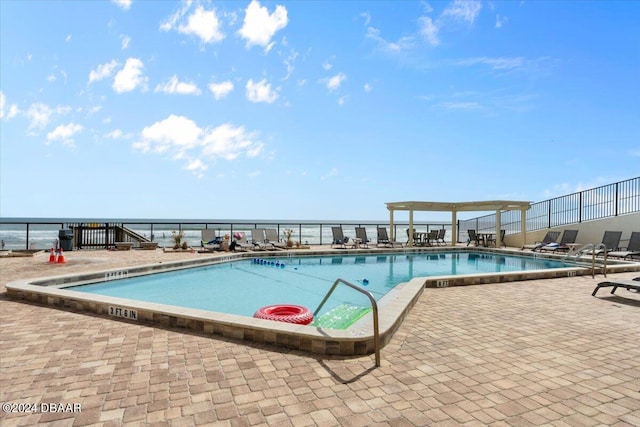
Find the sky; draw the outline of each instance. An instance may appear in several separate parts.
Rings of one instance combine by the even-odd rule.
[[[139,1],[0,1],[0,217],[318,220],[389,220],[385,202],[414,201],[462,202],[480,200],[520,200],[534,202],[640,176],[640,2],[630,1]],[[417,213],[414,220],[450,220],[449,212]]]

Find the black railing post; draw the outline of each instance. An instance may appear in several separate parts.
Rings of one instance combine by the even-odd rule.
[[[581,223],[582,221],[582,217],[583,199],[582,197],[583,191],[580,191],[579,194],[579,210],[578,214],[579,218],[578,219],[578,223]]]

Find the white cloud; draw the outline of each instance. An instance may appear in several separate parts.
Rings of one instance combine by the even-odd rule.
[[[191,161],[185,166],[186,171],[187,170],[192,172],[197,175],[200,179],[204,176],[204,172],[208,169],[208,166],[205,164],[199,159],[195,159]]]
[[[419,32],[427,41],[430,45],[435,46],[439,45],[440,41],[438,37],[438,33],[439,29],[437,25],[433,21],[430,17],[423,16],[419,18]]]
[[[200,95],[201,91],[196,85],[192,83],[180,82],[175,74],[166,83],[157,85],[154,92],[162,92],[168,94],[181,94]]]
[[[359,15],[364,19],[364,25],[368,27],[371,21],[371,17],[370,13],[366,12],[364,12]]]
[[[112,87],[117,93],[130,92],[141,86],[145,90],[147,79],[143,74],[144,65],[140,59],[136,58],[128,58],[123,69],[116,74]]]
[[[112,131],[105,134],[104,135],[105,138],[114,139],[120,139],[124,137],[124,136],[123,132],[119,129],[116,129]]]
[[[482,109],[482,105],[477,102],[445,102],[440,105],[447,110],[460,110],[465,111]]]
[[[132,0],[111,0],[112,2],[122,9],[126,11],[130,9],[132,2]]]
[[[247,41],[247,48],[254,45],[263,46],[268,51],[273,45],[271,41],[276,32],[286,27],[288,23],[287,9],[281,5],[276,6],[275,11],[270,15],[266,7],[262,7],[257,0],[252,0],[245,10],[245,16],[242,28],[239,31],[240,36]]]
[[[121,49],[123,50],[127,49],[131,41],[131,39],[129,36],[125,35],[122,35],[120,36],[121,40]]]
[[[83,128],[81,125],[73,123],[68,123],[70,124],[57,126],[55,129],[47,134],[46,138],[48,142],[61,141],[65,145],[70,147],[74,147],[74,142],[72,137],[83,130]]]
[[[222,41],[225,36],[221,30],[221,26],[215,9],[207,10],[202,5],[197,5],[195,11],[189,14],[192,4],[189,0],[189,2],[184,2],[183,8],[172,15],[159,26],[162,31],[175,30],[182,34],[193,35],[197,36],[203,43],[216,43]]]
[[[516,70],[524,68],[528,61],[522,57],[517,57],[505,58],[501,57],[497,58],[483,57],[475,57],[456,61],[453,65],[466,66],[471,66],[479,64],[486,65],[492,68],[490,69],[503,71],[506,70]]]
[[[246,96],[248,100],[255,103],[260,102],[273,103],[279,96],[278,92],[271,89],[271,84],[266,83],[266,79],[254,83],[251,78],[246,85]]]
[[[226,81],[219,83],[210,83],[207,88],[212,92],[216,100],[222,99],[232,91],[233,91],[234,87],[233,83],[230,81]]]
[[[373,86],[371,84],[367,83],[365,83],[363,88],[364,88],[365,93],[366,92],[372,92],[373,90]]]
[[[13,104],[10,105],[8,111],[5,111],[5,107],[7,104],[7,98],[1,90],[0,92],[0,119],[7,118],[5,119],[10,119],[16,116],[19,112],[17,105]]]
[[[338,176],[339,172],[337,168],[332,168],[327,174],[320,177],[321,180],[325,180],[332,177],[337,176]]]
[[[166,119],[144,128],[141,134],[141,139],[133,144],[134,148],[144,152],[167,153],[173,160],[186,160],[186,169],[199,176],[208,168],[207,162],[219,159],[233,160],[242,155],[249,157],[256,157],[263,149],[263,144],[258,140],[255,133],[247,132],[243,127],[239,127],[229,124],[225,124],[212,128],[201,128],[188,117],[172,115]]]
[[[26,112],[26,116],[27,116],[30,122],[29,129],[33,129],[35,128],[42,129],[47,126],[54,112],[48,105],[40,103],[32,104]]]
[[[377,28],[372,27],[368,27],[367,31],[365,36],[370,39],[374,41],[378,44],[379,49],[385,52],[392,53],[396,53],[406,51],[412,49],[415,45],[415,38],[411,36],[402,37],[395,42],[390,42],[381,37],[380,32]]]
[[[72,38],[72,35],[70,34],[65,37],[65,42],[70,42]]]
[[[482,7],[480,1],[474,0],[456,0],[441,13],[441,18],[449,18],[466,22],[472,24],[478,15]]]
[[[339,73],[334,76],[327,79],[326,80],[326,86],[329,91],[333,91],[339,88],[344,81],[346,80],[347,76],[343,73]]]
[[[504,24],[504,23],[508,21],[508,18],[503,16],[502,17],[498,14],[497,13],[496,18],[495,28],[501,28]]]
[[[179,116],[171,115],[166,119],[144,128],[142,132],[142,141],[134,143],[134,147],[140,149],[145,152],[152,149],[157,152],[164,152],[170,150],[178,150],[178,152],[194,148],[198,145],[204,131],[199,128],[195,122],[183,116]]]
[[[101,80],[111,76],[118,64],[116,60],[113,60],[108,63],[103,64],[98,66],[95,70],[91,70],[89,74],[89,83]]]

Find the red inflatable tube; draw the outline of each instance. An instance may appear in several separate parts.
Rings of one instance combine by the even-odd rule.
[[[272,305],[261,308],[255,312],[253,317],[263,319],[289,323],[307,325],[313,321],[313,314],[306,307],[295,305]]]

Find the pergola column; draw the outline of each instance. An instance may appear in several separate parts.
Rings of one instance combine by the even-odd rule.
[[[409,228],[408,245],[412,247],[414,246],[413,235],[414,228],[413,227],[413,210],[409,210]]]
[[[451,246],[455,246],[457,242],[457,212],[455,209],[451,211],[452,217],[452,227]]]
[[[389,209],[390,213],[390,216],[389,221],[390,225],[391,241],[395,241],[395,236],[394,217],[394,211],[393,209]]]

